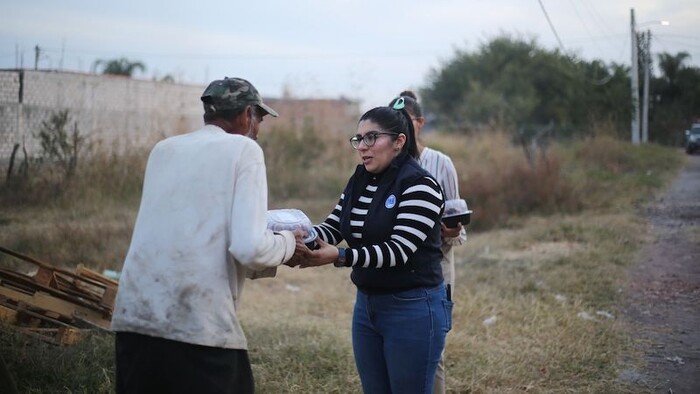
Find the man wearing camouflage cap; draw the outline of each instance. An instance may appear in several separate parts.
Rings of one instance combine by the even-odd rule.
[[[117,393],[195,393],[254,392],[254,383],[247,351],[247,342],[237,315],[237,306],[245,279],[273,275],[278,265],[291,263],[297,240],[302,243],[303,234],[286,231],[275,233],[266,229],[267,183],[263,153],[256,141],[260,125],[265,115],[278,116],[276,112],[263,103],[261,96],[252,84],[241,78],[227,78],[210,83],[201,97],[204,108],[204,128],[185,134],[168,138],[156,144],[149,157],[144,179],[142,199],[131,242],[123,267],[111,327],[116,333]]]

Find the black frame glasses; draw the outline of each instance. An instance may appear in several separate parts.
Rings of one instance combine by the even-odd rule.
[[[359,147],[361,141],[368,147],[373,146],[376,142],[377,138],[381,135],[398,135],[398,133],[387,132],[373,131],[369,131],[363,135],[358,134],[350,138],[349,140],[353,149],[357,150]]]

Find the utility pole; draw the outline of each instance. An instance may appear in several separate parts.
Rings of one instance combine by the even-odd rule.
[[[61,55],[59,63],[59,70],[63,71],[63,65],[65,49],[65,38],[62,39]]]
[[[651,37],[650,29],[647,29],[644,41],[645,48],[644,53],[644,75],[643,98],[642,130],[642,137],[641,142],[647,144],[648,140],[649,94],[649,85],[651,61],[650,43]]]
[[[638,58],[637,34],[636,29],[634,9],[632,7],[631,12],[631,84],[632,106],[631,133],[631,141],[633,145],[639,145],[639,120],[640,116],[639,105],[639,87]]]
[[[36,45],[35,48],[35,62],[34,69],[37,70],[38,70],[38,65],[40,54],[40,49],[38,45]]]

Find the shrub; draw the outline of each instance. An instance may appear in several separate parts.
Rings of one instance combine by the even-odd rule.
[[[66,129],[69,127],[70,119],[68,110],[62,110],[51,115],[49,121],[43,121],[40,129],[35,136],[39,140],[42,150],[42,157],[56,164],[62,171],[65,179],[69,179],[74,173],[77,166],[80,153],[86,145],[86,137],[81,134],[77,126],[77,122],[73,122],[72,129],[70,132]]]
[[[462,180],[460,187],[465,197],[472,201],[470,205],[474,211],[473,218],[474,228],[490,228],[497,225],[505,225],[515,216],[521,216],[535,213],[542,214],[571,211],[580,207],[580,202],[574,193],[571,184],[562,176],[560,161],[556,155],[550,153],[549,157],[538,157],[531,166],[524,158],[506,164],[501,171],[493,171],[488,168],[477,169],[467,173],[466,179]]]
[[[471,229],[487,229],[496,226],[506,225],[518,216],[536,213],[543,214],[575,210],[581,206],[578,196],[574,193],[571,183],[562,173],[562,166],[556,144],[528,160],[521,148],[513,144],[506,133],[493,131],[476,133],[465,136],[451,136],[431,135],[425,139],[425,143],[448,154],[452,159],[458,172],[461,197],[465,199],[473,211]]]

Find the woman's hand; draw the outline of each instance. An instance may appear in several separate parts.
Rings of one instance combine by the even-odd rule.
[[[339,252],[337,247],[331,245],[319,238],[315,239],[320,248],[313,251],[307,248],[305,249],[309,252],[305,252],[304,261],[300,265],[301,268],[320,266],[334,263],[338,258]]]

